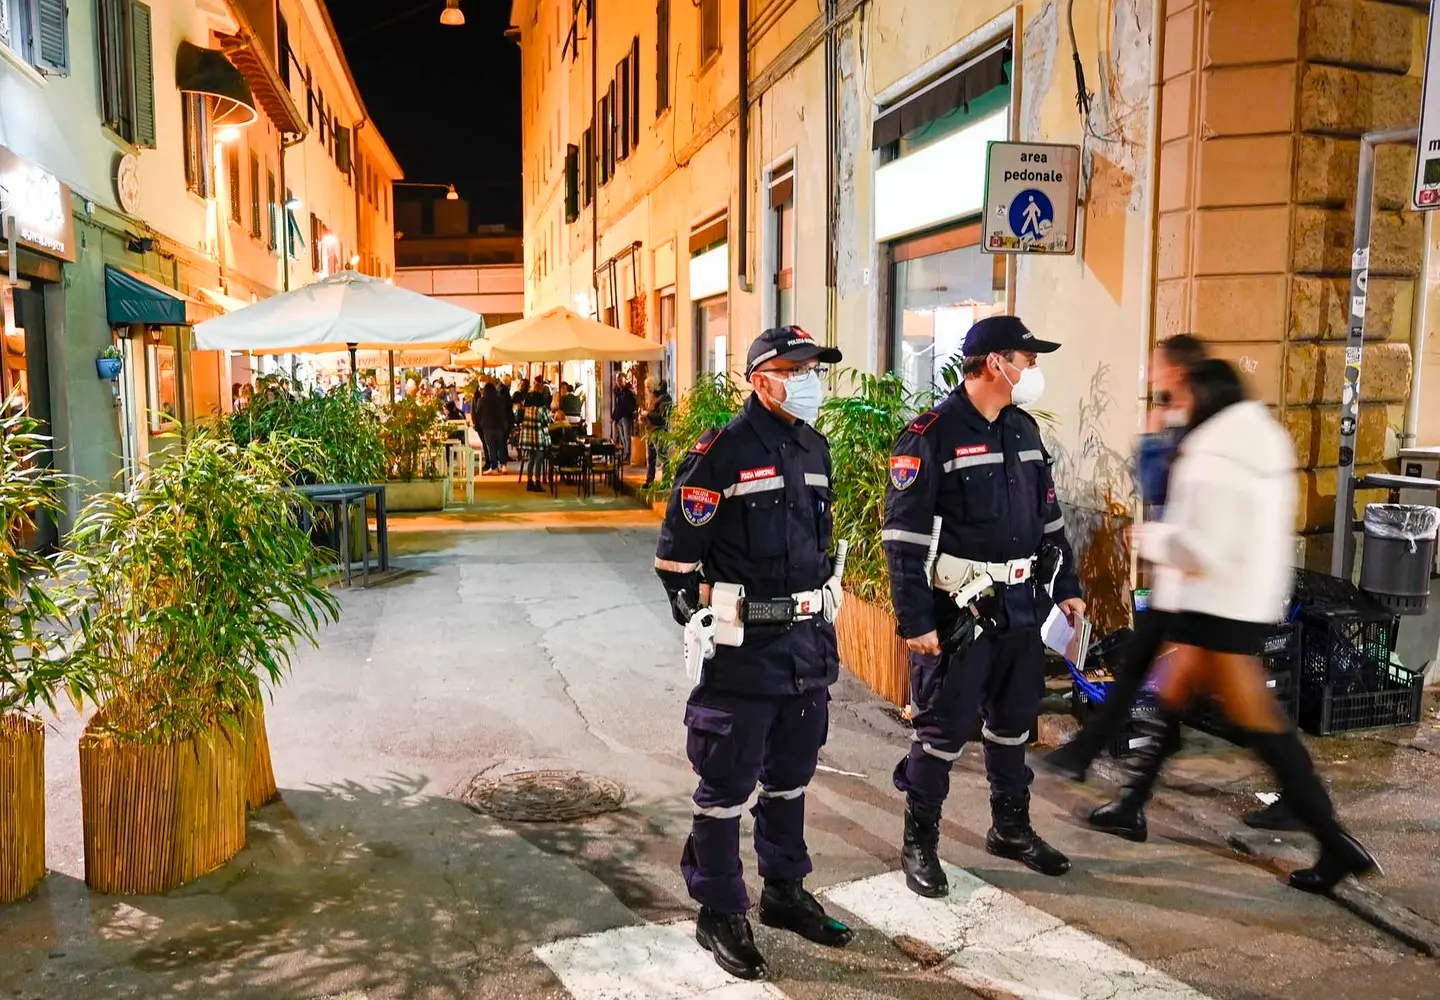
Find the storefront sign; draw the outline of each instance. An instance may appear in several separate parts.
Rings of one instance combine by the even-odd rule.
[[[1440,209],[1440,36],[1440,0],[1432,0],[1427,39],[1422,102],[1416,160],[1416,171],[1412,204],[1415,209],[1424,210]]]
[[[1031,253],[1074,254],[1080,170],[1080,150],[1078,146],[993,141],[989,147],[981,249],[988,253]]]
[[[55,176],[38,165],[0,148],[0,215],[13,216],[18,243],[68,262],[76,261],[74,226],[70,208],[70,189]]]

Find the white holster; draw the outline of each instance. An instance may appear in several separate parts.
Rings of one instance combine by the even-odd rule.
[[[744,623],[743,612],[745,596],[745,590],[743,585],[725,583],[717,583],[712,586],[710,605],[715,614],[715,643],[720,645],[739,646],[744,643]]]

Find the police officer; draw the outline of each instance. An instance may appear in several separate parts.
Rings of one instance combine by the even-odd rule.
[[[693,798],[693,824],[680,864],[691,896],[701,905],[695,938],[726,972],[743,979],[759,979],[767,970],[746,916],[749,904],[739,853],[740,817],[758,782],[761,792],[752,811],[759,872],[764,881],[759,920],[827,946],[842,947],[852,939],[852,930],[829,916],[802,883],[812,866],[804,838],[805,788],[815,773],[819,751],[828,736],[828,688],[838,676],[838,650],[833,621],[839,605],[839,583],[832,579],[830,457],[827,441],[813,428],[823,393],[818,365],[841,361],[840,350],[822,346],[794,326],[767,330],[751,345],[745,374],[753,390],[742,411],[724,429],[703,434],[680,465],[659,540],[655,565],[679,622],[686,623],[697,606],[710,603],[712,588],[744,585],[743,640],[739,645],[718,644],[686,706],[687,755],[700,780]]]
[[[1029,819],[1029,788],[1033,775],[1025,763],[1026,744],[1044,698],[1044,654],[1039,631],[1054,599],[1069,617],[1085,610],[1038,424],[1020,405],[1035,402],[1044,385],[1037,357],[1060,346],[1036,339],[1017,317],[997,316],[981,320],[968,331],[963,347],[963,383],[934,408],[918,416],[901,436],[892,456],[882,539],[891,576],[893,605],[910,652],[915,731],[910,751],[894,770],[894,785],[907,794],[902,859],[908,886],[923,897],[945,896],[949,887],[937,854],[941,810],[949,789],[951,769],[979,713],[991,794],[992,826],[985,841],[988,853],[1020,861],[1034,871],[1057,876],[1069,871],[1069,860],[1035,833]],[[942,655],[942,638],[954,634],[963,613],[949,592],[933,588],[929,554],[935,516],[942,518],[937,555],[946,572],[962,581],[986,572],[995,582],[994,595],[982,605],[986,626],[969,647],[951,656]],[[1049,596],[1036,575],[1042,549],[1050,567]]]

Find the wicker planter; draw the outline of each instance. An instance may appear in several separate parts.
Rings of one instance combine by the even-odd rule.
[[[160,893],[183,885],[225,864],[244,846],[246,834],[247,754],[245,736],[230,734],[218,726],[196,738],[172,744],[136,745],[97,733],[97,719],[92,719],[80,741],[80,766],[86,884],[94,891],[108,893]]]
[[[257,701],[253,713],[247,720],[245,733],[246,739],[246,808],[255,809],[267,805],[278,798],[278,788],[274,774],[264,716],[263,702]]]
[[[14,902],[30,894],[45,876],[44,730],[42,725],[29,719],[13,715],[0,717],[0,904]]]
[[[841,662],[872,691],[898,707],[904,707],[909,703],[910,675],[908,649],[898,634],[896,621],[891,613],[852,594],[847,591],[837,624],[837,633]]]

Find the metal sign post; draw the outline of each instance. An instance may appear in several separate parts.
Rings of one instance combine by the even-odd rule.
[[[1361,140],[1355,206],[1355,231],[1353,249],[1344,376],[1340,409],[1340,441],[1331,568],[1332,575],[1348,581],[1352,578],[1355,546],[1354,534],[1355,454],[1364,341],[1375,166],[1375,149],[1380,144],[1416,143],[1419,131],[1412,127],[1364,134]]]

